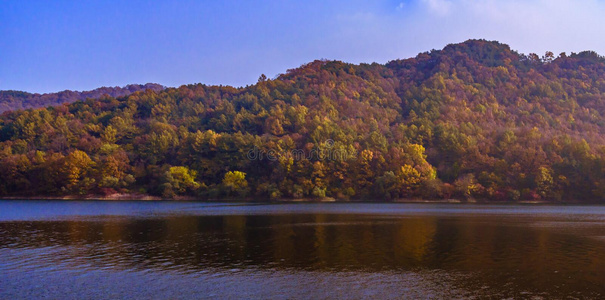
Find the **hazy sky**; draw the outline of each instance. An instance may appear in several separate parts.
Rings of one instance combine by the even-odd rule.
[[[131,83],[154,82],[169,86],[192,83],[223,84],[238,86],[255,83],[261,72],[271,77],[307,62],[321,58],[342,60],[348,62],[386,62],[393,59],[413,57],[418,53],[475,37],[500,41],[523,53],[552,51],[556,53],[593,50],[605,55],[605,0],[489,0],[327,1],[288,1],[18,1],[0,0],[0,88],[36,92],[52,92],[66,89],[87,90],[102,86],[121,86]]]

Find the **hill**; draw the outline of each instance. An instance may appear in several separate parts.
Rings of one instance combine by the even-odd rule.
[[[500,201],[536,200],[578,202],[597,202],[605,200],[605,59],[594,52],[529,55],[520,54],[504,44],[482,40],[471,40],[406,59],[392,61],[386,64],[352,64],[336,61],[314,61],[270,80],[263,75],[256,84],[240,88],[196,84],[156,91],[148,90],[121,97],[104,97],[75,102],[70,105],[4,113],[0,118],[0,195],[72,195],[124,193],[140,193],[173,197],[186,195],[203,198],[242,197],[277,198],[333,197],[341,199],[455,198]]]
[[[149,90],[160,91],[165,88],[158,84],[150,83],[143,85],[133,84],[122,87],[103,87],[88,91],[79,92],[67,90],[55,93],[35,94],[19,91],[5,90],[0,92],[0,113],[9,110],[14,110],[45,107],[59,105],[65,103],[71,103],[89,98],[95,99],[107,95],[114,97],[119,97],[128,95],[138,91]]]

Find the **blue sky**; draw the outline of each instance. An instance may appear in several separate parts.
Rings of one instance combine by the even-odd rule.
[[[271,77],[315,59],[335,59],[353,63],[366,62],[384,63],[392,59],[412,57],[419,53],[471,38],[481,38],[500,41],[523,53],[535,52],[541,54],[548,50],[558,53],[593,50],[605,55],[605,0],[460,0],[288,1],[34,1],[14,1],[0,0],[0,88],[36,92],[53,92],[67,89],[87,90],[102,86],[121,86],[131,83],[154,82],[169,86],[193,83],[220,84],[239,86],[255,83],[261,72]]]

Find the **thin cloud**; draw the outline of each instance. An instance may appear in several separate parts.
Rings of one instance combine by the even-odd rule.
[[[445,0],[422,0],[425,5],[427,5],[430,10],[431,11],[439,15],[445,15],[449,14],[452,8],[453,4],[451,1]]]

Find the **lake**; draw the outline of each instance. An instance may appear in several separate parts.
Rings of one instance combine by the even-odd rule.
[[[0,299],[25,298],[269,298],[273,299],[370,298],[464,298],[472,297],[517,298],[605,298],[605,206],[464,205],[452,204],[309,203],[291,204],[245,204],[182,202],[36,201],[0,200]]]

